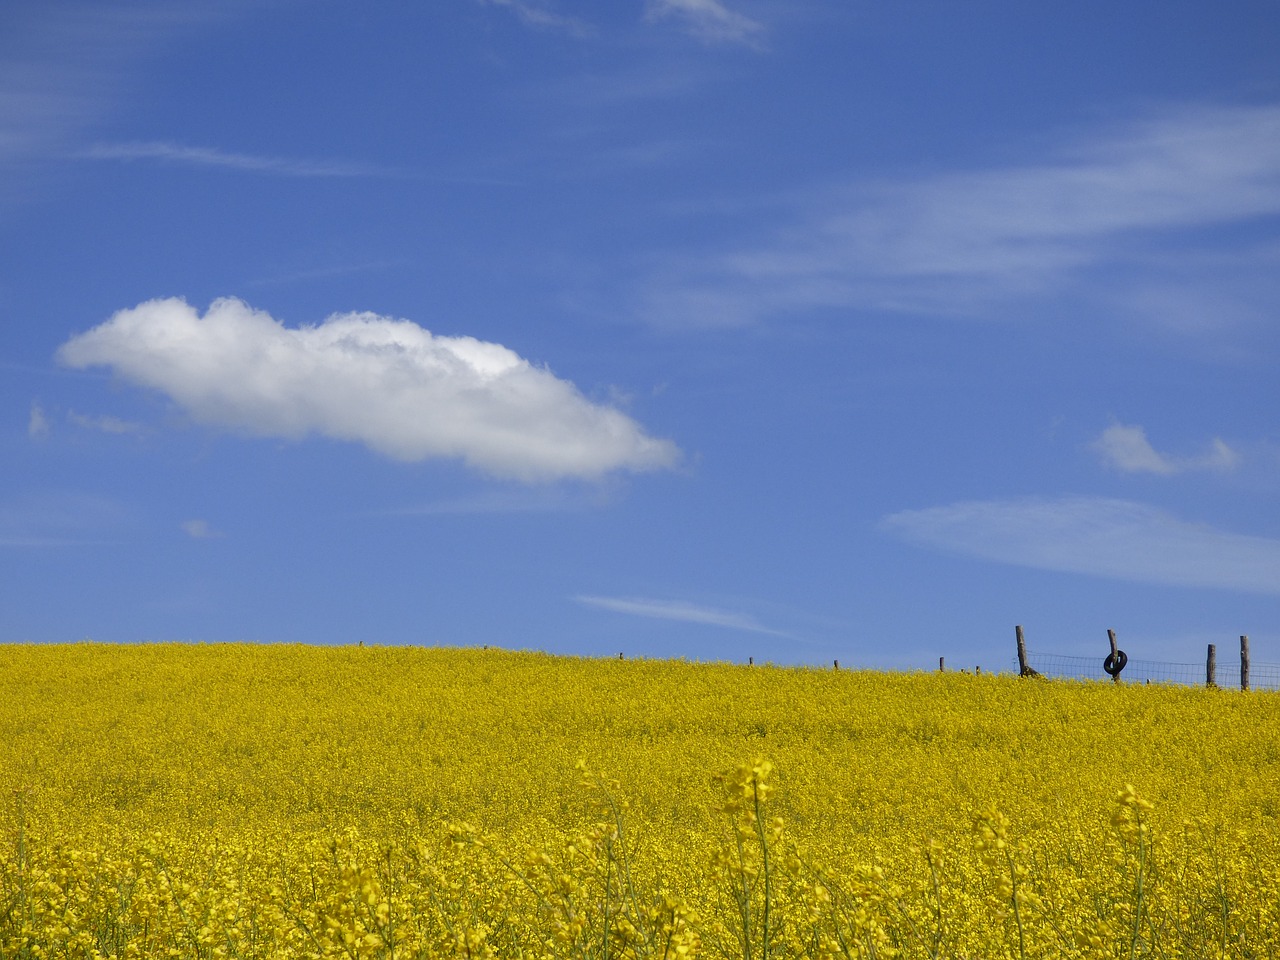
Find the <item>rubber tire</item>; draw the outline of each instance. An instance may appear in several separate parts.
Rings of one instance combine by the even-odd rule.
[[[1115,655],[1108,654],[1104,661],[1103,668],[1108,675],[1115,677],[1119,675],[1127,664],[1128,657],[1123,650],[1117,650]]]

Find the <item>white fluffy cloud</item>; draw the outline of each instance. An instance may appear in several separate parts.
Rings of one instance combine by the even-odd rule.
[[[215,300],[203,317],[182,299],[157,299],[119,312],[102,324],[69,340],[58,351],[58,360],[72,368],[107,366],[124,380],[165,393],[196,420],[263,436],[299,439],[312,434],[359,442],[382,454],[403,461],[453,457],[492,475],[529,481],[569,477],[596,478],[616,469],[645,470],[674,466],[680,453],[672,442],[649,437],[636,422],[616,409],[589,401],[573,385],[500,345],[467,337],[438,336],[409,321],[362,313],[333,315],[317,326],[290,328],[236,299]]]
[[[950,552],[1015,565],[1181,587],[1203,587],[1275,595],[1280,594],[1280,540],[1223,531],[1207,525],[1187,522],[1146,504],[1111,499],[1075,497],[1070,498],[967,502],[893,514],[882,521],[882,528],[913,543]]]
[[[1161,475],[1170,475],[1193,470],[1231,470],[1239,464],[1239,455],[1219,437],[1214,439],[1208,452],[1202,456],[1189,458],[1172,457],[1156,450],[1150,443],[1142,427],[1117,424],[1108,428],[1091,446],[1099,453],[1106,465],[1126,473],[1153,473]]]

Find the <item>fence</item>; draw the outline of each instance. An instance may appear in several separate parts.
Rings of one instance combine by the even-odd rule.
[[[1217,645],[1209,644],[1205,662],[1198,664],[1132,659],[1119,650],[1114,632],[1109,630],[1110,654],[1093,657],[1032,652],[1026,648],[1022,629],[1020,625],[1016,629],[1018,651],[1017,668],[1022,676],[1035,675],[1067,679],[1092,680],[1112,679],[1119,682],[1209,685],[1225,688],[1263,690],[1280,690],[1280,664],[1251,663],[1247,636],[1240,637],[1240,660],[1238,664],[1217,660]]]

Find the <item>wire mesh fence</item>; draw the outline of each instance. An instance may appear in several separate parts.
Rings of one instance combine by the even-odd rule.
[[[1120,675],[1121,682],[1161,683],[1204,686],[1207,681],[1207,664],[1177,663],[1129,658]],[[1093,657],[1050,654],[1028,651],[1028,664],[1044,676],[1065,679],[1092,680],[1111,680],[1103,666],[1105,657],[1101,656]],[[1280,664],[1251,663],[1249,667],[1249,688],[1255,690],[1280,690]],[[1241,676],[1240,665],[1218,660],[1215,671],[1216,685],[1224,689],[1239,689]]]

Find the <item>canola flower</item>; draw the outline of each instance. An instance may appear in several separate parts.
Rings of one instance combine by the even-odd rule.
[[[998,676],[902,675],[644,661],[599,661],[485,650],[224,645],[0,645],[0,958],[84,958],[781,958],[1280,957],[1280,700],[1273,694],[1105,684],[1043,683]]]

